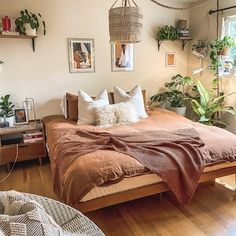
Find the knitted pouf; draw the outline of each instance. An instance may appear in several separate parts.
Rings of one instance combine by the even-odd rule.
[[[54,200],[31,194],[21,193],[13,191],[8,191],[6,192],[0,192],[0,236],[4,235],[25,236],[49,236],[66,235],[64,236],[74,235],[105,236],[96,225],[80,212],[64,204]]]

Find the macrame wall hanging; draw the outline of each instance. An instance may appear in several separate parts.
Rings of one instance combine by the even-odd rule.
[[[141,41],[141,33],[143,25],[142,23],[143,15],[141,14],[141,10],[137,5],[134,0],[122,0],[122,3],[120,7],[115,7],[116,3],[117,5],[118,0],[116,0],[114,4],[112,6],[109,11],[109,24],[110,42],[113,43],[137,43]]]

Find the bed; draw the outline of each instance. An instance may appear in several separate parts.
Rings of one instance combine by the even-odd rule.
[[[164,192],[169,191],[168,187],[159,176],[151,172],[138,161],[127,155],[107,150],[100,150],[93,153],[86,154],[81,156],[72,163],[60,179],[60,183],[63,187],[63,194],[59,195],[60,200],[83,212],[87,212],[124,202]],[[129,125],[121,125],[103,129],[109,132],[117,133],[144,132],[148,130],[152,130],[157,132],[161,130],[176,130],[182,128],[194,128],[199,134],[201,138],[206,144],[209,157],[203,173],[200,178],[199,183],[211,180],[220,177],[236,173],[236,136],[228,131],[214,127],[210,127],[197,123],[191,121],[170,111],[163,109],[156,109],[149,112],[149,117],[135,124]],[[54,182],[58,181],[55,177],[55,163],[58,147],[69,142],[67,136],[68,132],[76,134],[77,130],[96,131],[101,130],[101,128],[85,125],[76,125],[76,122],[66,120],[63,116],[51,116],[43,119],[47,137],[48,150]],[[85,180],[89,172],[93,172],[100,168],[100,163],[107,172],[107,176],[95,184],[88,191],[84,190],[81,195],[81,182],[84,176]],[[220,154],[216,160],[211,149],[216,149]],[[77,177],[79,172],[82,178]],[[220,157],[225,154],[224,158]]]

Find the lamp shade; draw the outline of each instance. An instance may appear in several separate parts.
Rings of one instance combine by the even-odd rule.
[[[126,1],[122,1],[122,3],[121,7],[114,7],[117,2],[118,1],[115,2],[109,11],[109,24],[110,42],[113,43],[137,43],[141,41],[141,34],[143,25],[142,22],[143,16],[141,12],[141,10],[134,1],[132,1],[134,5],[132,7],[129,0]]]

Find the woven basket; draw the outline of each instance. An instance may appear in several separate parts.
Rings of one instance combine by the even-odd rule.
[[[123,2],[121,7],[114,7],[117,2],[118,1],[115,2],[109,11],[109,24],[110,42],[113,43],[137,43],[141,41],[141,31],[143,26],[142,23],[143,16],[142,16],[140,8],[139,9],[137,5],[134,1],[132,2],[136,5],[132,7],[129,1],[129,0],[125,1],[121,1]]]

